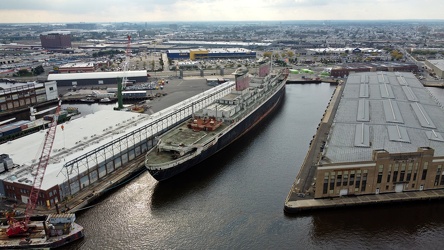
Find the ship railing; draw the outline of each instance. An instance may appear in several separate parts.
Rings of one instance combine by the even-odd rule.
[[[179,158],[175,159],[172,160],[166,163],[150,163],[148,157],[145,161],[145,165],[148,169],[153,170],[157,170],[169,168],[174,167],[191,158],[196,157],[194,156],[200,153],[200,150],[198,150],[189,153]]]

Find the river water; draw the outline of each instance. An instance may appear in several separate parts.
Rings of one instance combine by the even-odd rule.
[[[252,131],[213,157],[192,169],[165,182],[158,183],[146,172],[102,199],[93,207],[77,215],[77,222],[85,227],[85,238],[70,245],[68,249],[443,249],[444,221],[444,202],[396,205],[387,207],[366,207],[316,212],[299,216],[285,215],[283,209],[285,199],[303,161],[311,139],[335,87],[325,84],[307,84],[302,85],[287,85],[285,100],[280,109]],[[437,90],[435,94],[444,96],[442,90]]]

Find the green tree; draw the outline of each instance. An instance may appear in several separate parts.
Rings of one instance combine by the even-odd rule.
[[[271,58],[271,55],[274,53],[270,51],[266,51],[268,52],[264,52],[263,55],[265,57]]]
[[[396,50],[393,50],[391,53],[392,60],[399,60],[403,58],[403,54]]]
[[[293,58],[295,54],[294,53],[293,51],[289,50],[288,50],[286,54],[287,54],[288,58]]]
[[[164,62],[161,56],[159,59],[159,63],[161,66],[163,72],[164,66]]]

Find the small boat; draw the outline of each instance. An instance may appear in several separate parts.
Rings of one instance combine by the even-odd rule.
[[[131,112],[142,113],[146,110],[145,109],[143,106],[133,106],[130,110]]]
[[[49,214],[45,220],[30,221],[27,227],[26,225],[25,233],[13,235],[14,232],[10,230],[11,226],[5,225],[0,225],[0,248],[5,249],[51,249],[61,247],[84,237],[84,228],[75,222],[75,214]]]
[[[115,101],[107,97],[104,98],[100,99],[99,102],[102,103],[109,103]]]
[[[82,102],[89,102],[90,103],[95,102],[95,99],[88,97],[87,98],[83,98],[79,100]]]

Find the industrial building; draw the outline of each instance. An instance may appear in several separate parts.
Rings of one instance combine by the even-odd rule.
[[[244,48],[251,49],[262,48],[266,48],[272,45],[272,43],[247,42],[239,42],[207,41],[175,41],[169,40],[171,41],[166,41],[161,44],[166,45],[167,45],[179,47],[196,48],[204,47],[209,48]]]
[[[367,72],[385,71],[392,72],[409,72],[418,73],[418,65],[411,63],[389,62],[373,62],[371,63],[354,63],[350,64],[350,63],[333,67],[331,70],[330,75],[333,77],[338,77],[340,78],[348,76],[350,73]]]
[[[345,48],[314,48],[306,49],[306,54],[308,55],[327,54],[338,54],[336,55],[342,54],[346,54],[351,53],[349,54],[356,53],[378,53],[378,54],[383,52],[385,51],[373,48],[349,48],[343,47]]]
[[[91,72],[95,72],[96,68],[95,64],[90,62],[86,63],[69,63],[61,65],[60,66],[55,68],[55,72],[56,71],[59,73],[80,73]]]
[[[316,170],[313,189],[314,198],[329,198],[343,196],[355,196],[377,194],[444,189],[444,108],[417,79],[412,73],[390,72],[367,72],[351,74],[343,87],[343,92],[338,95],[340,99],[331,124],[321,123],[318,131],[324,131],[328,134],[327,138],[320,147],[321,153],[315,166]]]
[[[44,49],[54,50],[70,48],[72,47],[71,42],[71,36],[70,32],[65,32],[59,31],[61,32],[50,32],[42,33],[40,36],[41,44]]]
[[[444,79],[444,60],[426,60],[425,64],[435,72],[436,76],[437,77],[443,79]]]
[[[167,50],[167,57],[172,60],[190,60],[194,61],[194,60],[217,59],[231,59],[252,58],[256,58],[256,53],[257,52],[242,48],[222,48],[217,49],[200,49],[178,50]]]
[[[101,181],[106,181],[109,175],[121,169],[128,167],[128,162],[142,156],[157,143],[156,137],[173,126],[189,118],[194,110],[198,110],[209,105],[217,99],[229,93],[234,88],[234,82],[229,82],[210,89],[198,95],[151,115],[123,111],[103,110],[70,121],[58,126],[50,157],[41,186],[37,204],[41,206],[54,207],[56,202],[68,199],[89,186]],[[31,166],[37,163],[36,159],[42,149],[41,145],[45,140],[46,132],[42,131],[0,145],[0,192],[0,196],[27,203],[34,179]]]
[[[75,73],[55,74],[49,74],[47,80],[50,81],[56,81],[58,86],[79,86],[90,85],[113,84],[117,84],[117,79],[120,78],[126,77],[128,81],[134,81],[137,83],[142,82],[147,82],[148,80],[147,72],[144,70],[139,71],[126,71],[104,72]]]
[[[58,94],[57,85],[55,81],[48,81],[50,82],[40,83],[32,82],[26,83],[4,82],[0,82],[0,111],[2,112],[15,110],[35,105],[44,102],[58,99]]]

